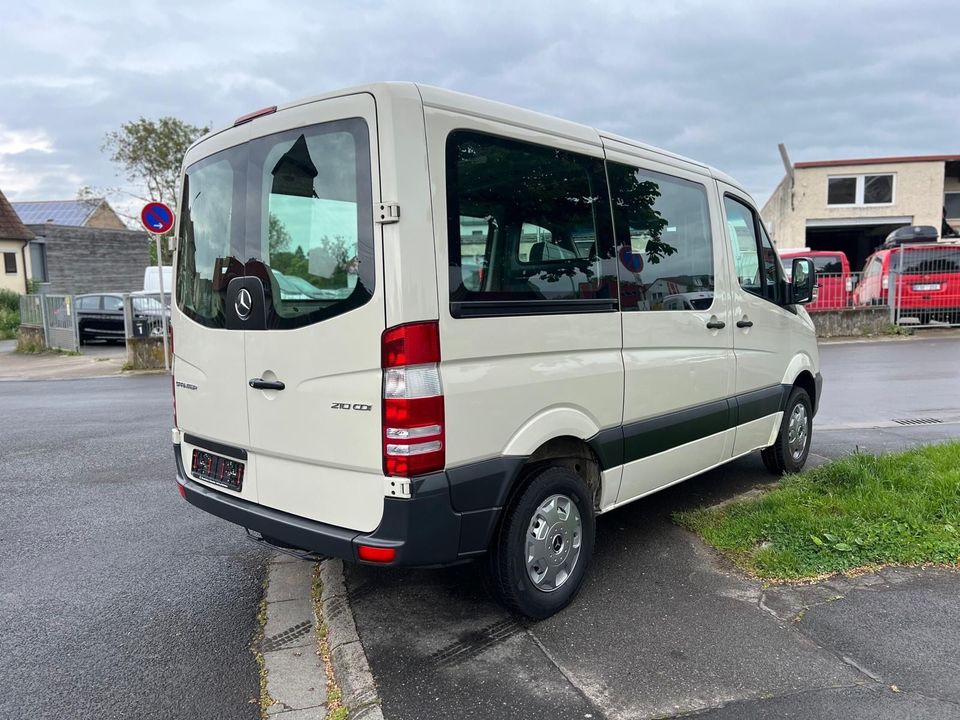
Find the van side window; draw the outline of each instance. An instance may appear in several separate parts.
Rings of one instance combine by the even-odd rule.
[[[467,131],[454,131],[447,140],[447,210],[451,312],[456,316],[501,315],[616,310],[616,281],[613,275],[613,247],[603,164],[601,160],[553,148]]]
[[[727,218],[727,230],[732,248],[736,273],[741,287],[746,291],[777,303],[780,299],[783,274],[777,254],[756,212],[744,203],[729,195],[724,197],[724,206]]]
[[[733,252],[734,265],[740,286],[748,292],[762,296],[762,285],[760,273],[759,244],[757,239],[755,219],[751,209],[727,195],[723,200],[727,217],[727,229]]]
[[[708,310],[713,303],[714,281],[713,249],[706,189],[699,183],[618,163],[608,163],[619,263],[621,306],[623,310]]]

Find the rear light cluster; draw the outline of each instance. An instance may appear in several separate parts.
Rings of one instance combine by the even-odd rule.
[[[443,469],[445,462],[444,402],[439,373],[440,351],[438,322],[433,321],[396,326],[385,331],[382,338],[383,398],[382,433],[384,473],[389,476],[409,477]]]

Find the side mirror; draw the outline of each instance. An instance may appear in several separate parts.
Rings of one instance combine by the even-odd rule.
[[[816,283],[816,273],[813,261],[807,258],[797,258],[793,260],[791,276],[792,280],[789,286],[789,304],[805,304],[811,302],[814,298],[814,290]]]

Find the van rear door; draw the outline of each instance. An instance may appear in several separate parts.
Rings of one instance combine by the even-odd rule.
[[[246,383],[251,456],[256,464],[259,504],[312,519],[361,531],[373,531],[379,523],[383,512],[384,480],[382,471],[380,339],[385,326],[379,230],[373,220],[374,191],[379,199],[376,106],[371,94],[357,94],[298,106],[262,119],[252,127],[256,135],[250,142],[247,203],[258,205],[252,214],[248,208],[246,277],[254,290],[261,288],[265,311],[262,325],[245,331]],[[262,300],[254,291],[254,303]]]

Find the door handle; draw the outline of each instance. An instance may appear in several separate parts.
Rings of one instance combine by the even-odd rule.
[[[285,384],[280,381],[268,381],[261,378],[255,378],[248,381],[249,387],[256,389],[281,391],[285,388]]]
[[[711,319],[706,325],[707,328],[712,330],[717,329],[723,329],[725,326],[725,322],[715,319]]]
[[[739,328],[749,328],[753,326],[753,322],[747,319],[744,319],[737,321],[736,326]]]

